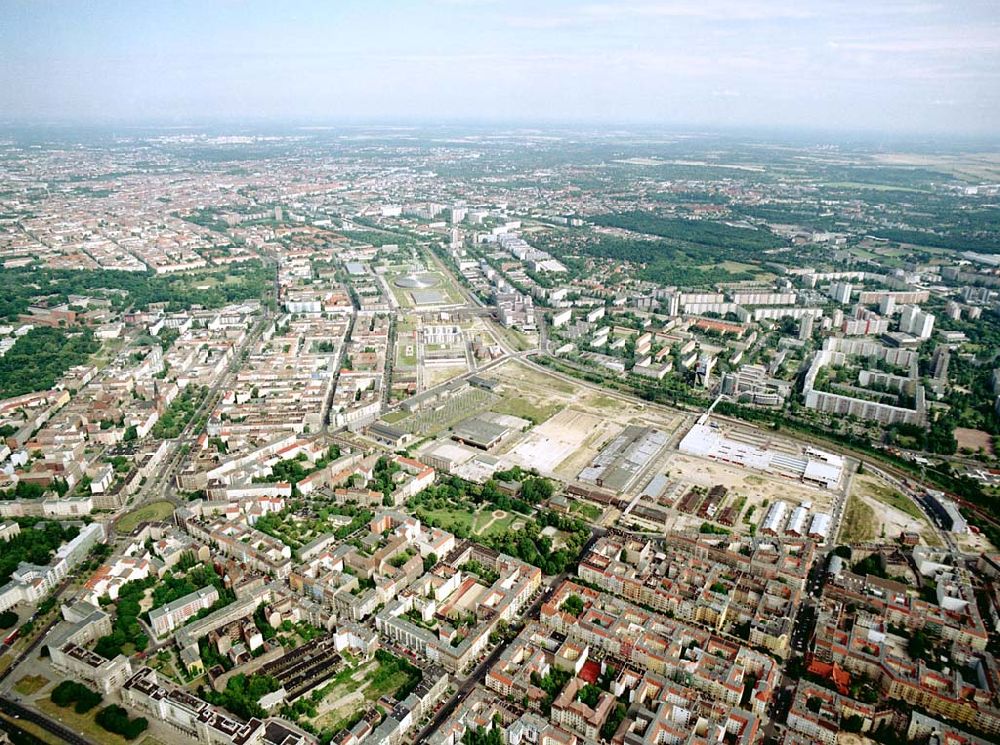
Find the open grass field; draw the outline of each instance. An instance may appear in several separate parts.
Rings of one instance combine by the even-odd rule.
[[[529,420],[535,425],[545,422],[559,411],[563,406],[559,403],[548,403],[528,401],[511,391],[506,393],[500,401],[491,408],[493,412],[512,415]]]
[[[707,270],[717,268],[725,271],[731,274],[735,274],[745,272],[750,272],[758,269],[759,265],[726,260],[719,264],[707,264],[701,265],[697,268]]]
[[[914,502],[898,491],[888,486],[873,482],[870,486],[870,493],[875,499],[896,509],[918,520],[925,520],[924,515]]]
[[[412,332],[406,333],[399,331],[397,333],[396,367],[414,367],[417,362],[417,348],[418,342],[415,336]]]
[[[145,505],[127,514],[120,519],[117,525],[118,530],[125,532],[130,532],[143,522],[164,520],[170,516],[173,512],[174,506],[171,502],[165,501],[157,501]]]
[[[877,522],[874,509],[857,496],[852,494],[848,499],[844,514],[839,537],[840,543],[852,543],[868,541],[876,537],[877,531]]]
[[[495,510],[491,507],[485,506],[474,511],[469,510],[458,507],[451,507],[428,510],[421,508],[417,510],[418,516],[425,516],[439,522],[443,529],[452,532],[458,527],[473,535],[484,537],[501,534],[509,531],[517,520],[525,518],[514,513],[501,510]]]
[[[467,531],[471,531],[474,519],[474,513],[468,511],[455,508],[446,508],[427,510],[420,508],[417,512],[418,516],[426,515],[434,520],[441,528],[450,532],[454,532],[456,528],[462,527]]]
[[[27,675],[20,678],[14,685],[14,690],[23,695],[29,696],[34,694],[48,684],[49,679],[41,675]]]
[[[577,392],[578,388],[570,383],[521,364],[514,362],[514,363],[502,365],[500,380],[505,383],[518,386],[523,390],[532,390],[539,389],[543,391],[550,390],[569,396]]]
[[[477,511],[473,524],[473,531],[475,535],[482,537],[502,534],[510,531],[513,524],[517,518],[517,514],[499,510],[484,509]]]
[[[426,387],[432,388],[460,376],[468,371],[468,366],[464,363],[445,365],[436,365],[433,367],[426,367]]]
[[[926,193],[927,190],[890,184],[877,184],[862,182],[830,182],[823,185],[828,188],[864,190],[882,192],[897,192]]]
[[[124,745],[130,741],[118,735],[110,732],[99,726],[94,720],[94,715],[111,702],[103,701],[84,715],[77,714],[72,706],[61,708],[46,697],[36,701],[34,705],[39,709],[72,730],[80,733],[93,742],[103,745]]]

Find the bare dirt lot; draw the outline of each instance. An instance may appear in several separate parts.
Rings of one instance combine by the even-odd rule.
[[[608,440],[630,424],[648,425],[674,434],[685,421],[685,414],[578,384],[516,362],[511,362],[500,367],[489,375],[500,383],[495,393],[502,398],[491,409],[532,419],[537,426],[500,453],[507,463],[536,468],[542,473],[563,480],[572,480]]]
[[[676,512],[677,502],[695,486],[706,490],[718,485],[724,486],[728,491],[717,514],[721,514],[722,508],[742,504],[734,523],[725,527],[737,533],[747,533],[765,517],[769,505],[781,499],[793,507],[806,505],[810,515],[819,512],[831,513],[838,493],[806,486],[798,482],[715,461],[682,454],[675,452],[661,463],[657,473],[665,473],[679,482],[673,507],[666,525],[666,530],[696,530],[705,520],[705,516]]]
[[[605,441],[621,430],[621,426],[593,414],[589,414],[574,408],[568,408],[562,410],[543,424],[535,428],[509,451],[504,459],[516,464],[537,469],[542,473],[564,479],[574,478],[579,469],[597,453]]]
[[[710,488],[716,485],[724,485],[731,493],[746,494],[752,500],[760,501],[781,499],[795,504],[811,501],[813,510],[824,511],[830,506],[835,495],[829,491],[810,487],[795,481],[779,477],[773,477],[747,469],[701,458],[676,453],[669,461],[670,476],[689,484]]]
[[[959,448],[977,452],[981,449],[988,455],[993,456],[995,452],[993,447],[992,436],[987,432],[981,430],[966,428],[954,428],[954,435],[958,443]]]

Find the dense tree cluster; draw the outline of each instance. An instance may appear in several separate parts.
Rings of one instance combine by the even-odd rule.
[[[536,672],[531,672],[530,679],[533,684],[545,692],[545,698],[541,704],[542,713],[547,717],[550,712],[552,703],[572,677],[572,673],[568,671],[552,667],[547,675],[541,676]]]
[[[560,574],[576,560],[590,536],[590,528],[584,521],[548,510],[538,510],[523,500],[516,500],[500,493],[492,478],[483,487],[454,476],[444,479],[410,499],[408,503],[420,519],[429,525],[449,530],[462,539],[472,537],[483,544],[539,567],[547,574]],[[533,517],[524,520],[523,527],[500,534],[472,536],[467,526],[459,523],[453,524],[436,516],[432,511],[451,508],[474,510],[475,506],[486,503],[500,509],[520,511]],[[518,469],[512,469],[506,472],[497,472],[496,476],[512,478],[519,476],[526,481],[537,479],[533,497],[538,498],[540,494],[550,494],[551,482]],[[542,529],[551,526],[562,533],[555,541],[542,533]],[[561,543],[557,549],[555,543]]]
[[[503,745],[504,741],[503,734],[503,729],[499,726],[494,726],[488,730],[479,725],[474,729],[467,729],[461,740],[462,745]]]
[[[541,510],[533,520],[527,520],[520,530],[485,537],[478,539],[486,545],[513,556],[542,569],[545,574],[555,575],[565,571],[578,560],[579,555],[590,536],[590,530],[585,522],[547,510]],[[542,528],[552,526],[565,533],[562,545],[556,550],[553,539],[542,533]]]
[[[152,303],[167,303],[167,312],[175,312],[199,305],[208,308],[217,308],[234,302],[261,297],[272,281],[271,272],[257,261],[238,265],[231,265],[220,269],[171,275],[157,275],[151,272],[68,270],[40,268],[6,269],[0,273],[0,317],[14,320],[25,311],[35,298],[44,297],[52,303],[68,303],[70,294],[106,295],[115,311],[133,308],[144,309]]]
[[[631,211],[597,216],[593,218],[593,222],[599,225],[624,229],[665,238],[670,238],[706,246],[722,248],[738,247],[752,252],[786,246],[786,242],[768,231],[734,227],[725,223],[703,220],[693,220],[665,217],[653,213],[640,211]]]
[[[263,696],[280,688],[281,684],[277,679],[271,676],[259,674],[248,675],[240,673],[228,679],[225,690],[218,692],[208,687],[201,688],[201,695],[210,703],[224,707],[236,715],[244,719],[249,719],[255,717],[264,718],[266,713],[259,704],[259,699]]]
[[[209,565],[193,563],[193,554],[185,553],[185,559],[191,563],[177,565],[180,571],[176,573],[167,573],[156,585],[152,594],[152,608],[157,608],[210,585],[215,586],[219,593],[221,599],[226,599],[230,602],[235,599],[231,589],[227,588],[221,578]]]
[[[118,734],[127,739],[131,740],[136,738],[148,728],[148,720],[142,717],[130,719],[127,712],[123,707],[116,705],[111,705],[99,711],[95,717],[96,723],[106,730],[113,733]]]
[[[0,398],[12,397],[36,391],[50,389],[69,368],[85,363],[89,357],[99,349],[100,345],[89,328],[55,328],[38,326],[16,340],[13,346],[0,360]]]
[[[559,609],[577,617],[584,611],[584,602],[577,594],[570,594]]]
[[[403,469],[397,462],[387,457],[383,456],[378,459],[373,470],[373,476],[372,483],[369,485],[371,489],[382,493],[385,498],[391,499],[391,495],[396,488],[394,476]]]
[[[94,651],[110,660],[122,653],[124,645],[131,644],[138,651],[146,650],[149,640],[138,620],[141,611],[140,603],[147,589],[155,585],[156,577],[148,577],[141,580],[133,580],[120,587],[115,616],[111,634],[99,638]]]
[[[51,701],[61,707],[66,707],[73,705],[76,713],[83,714],[98,705],[103,698],[100,694],[77,682],[69,680],[63,680],[53,690],[50,695]]]

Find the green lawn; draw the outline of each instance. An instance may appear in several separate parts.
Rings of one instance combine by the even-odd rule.
[[[14,690],[23,695],[32,695],[45,686],[50,681],[42,675],[26,675],[19,679],[14,686]]]
[[[578,501],[573,501],[570,506],[570,512],[579,514],[585,519],[592,522],[600,518],[603,511],[598,507],[590,502]]]
[[[77,714],[72,706],[64,708],[54,704],[47,696],[36,701],[34,705],[50,717],[59,721],[73,731],[78,732],[92,741],[104,745],[124,745],[128,742],[125,738],[104,729],[94,721],[94,715],[110,702],[104,701],[86,714]]]
[[[404,411],[397,411],[385,414],[382,418],[383,421],[390,424],[406,419],[411,413]]]
[[[491,525],[490,522],[493,518],[493,509],[489,508],[476,512],[473,531],[475,535],[482,537],[486,537],[505,533],[509,531],[511,526],[517,518],[516,513],[508,512],[503,517],[496,519]],[[489,523],[488,529],[484,530]]]
[[[143,522],[164,520],[172,515],[175,506],[170,502],[166,501],[159,501],[147,504],[127,514],[120,519],[117,525],[118,530],[125,533],[128,533],[135,529],[139,524]]]
[[[453,532],[455,528],[461,526],[467,531],[471,531],[473,525],[474,515],[472,512],[455,508],[443,508],[431,510],[419,509],[417,516],[426,515],[434,520],[436,524],[440,525],[442,529]]]
[[[925,516],[913,501],[898,491],[886,486],[873,484],[871,487],[872,496],[879,501],[892,507],[918,520],[926,520]]]
[[[503,397],[491,410],[497,413],[511,415],[526,419],[537,425],[546,421],[562,409],[562,403],[551,403],[543,405],[538,405],[514,393]]]

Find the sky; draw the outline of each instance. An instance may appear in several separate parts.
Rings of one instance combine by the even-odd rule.
[[[360,122],[489,122],[633,124],[713,128],[754,127],[994,136],[1000,133],[1000,0],[266,0],[62,0],[0,0],[0,119],[8,122],[153,123],[172,125],[218,121],[313,123]]]

